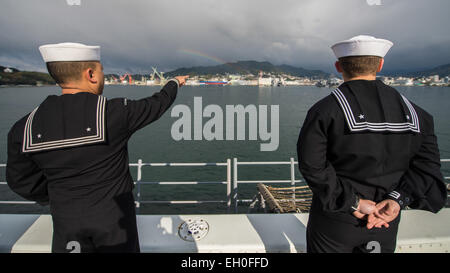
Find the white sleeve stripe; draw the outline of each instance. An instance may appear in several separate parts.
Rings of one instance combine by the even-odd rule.
[[[388,194],[388,195],[396,199],[399,199],[400,198],[400,194],[398,192],[394,191]]]

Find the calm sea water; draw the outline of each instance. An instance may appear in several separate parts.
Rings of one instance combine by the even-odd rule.
[[[266,87],[262,88],[250,86],[210,86],[194,87],[186,86],[180,90],[174,105],[181,104],[189,105],[193,111],[194,97],[202,97],[203,107],[210,104],[218,104],[225,112],[225,105],[279,105],[280,113],[280,140],[278,150],[270,152],[260,152],[261,141],[174,141],[170,133],[172,125],[177,119],[170,116],[171,109],[158,121],[139,131],[132,137],[129,143],[130,162],[136,162],[141,159],[145,162],[224,162],[235,157],[240,161],[289,161],[290,157],[296,158],[296,143],[300,129],[308,109],[316,102],[330,93],[333,89],[312,87]],[[0,88],[0,163],[6,163],[7,134],[13,123],[31,111],[50,94],[59,94],[60,90],[56,87],[17,87],[15,88]],[[396,87],[400,92],[413,102],[419,105],[434,116],[436,133],[442,158],[450,158],[450,88],[446,87]],[[226,200],[226,185],[210,185],[142,185],[142,200]],[[142,181],[226,181],[226,167],[207,167],[144,167]],[[226,211],[225,204],[194,204],[188,205],[146,204],[141,207],[139,212],[144,214],[215,213],[222,213]],[[290,179],[289,165],[275,165],[273,166],[239,166],[239,180],[267,180]],[[105,86],[104,95],[109,98],[122,97],[136,99],[148,96],[158,91],[160,87],[118,86]],[[0,213],[48,213],[48,208],[35,205],[0,205]],[[250,199],[257,193],[256,184],[239,185],[239,199]],[[21,200],[18,196],[11,192],[6,185],[0,185],[0,200]],[[443,163],[442,170],[445,176],[450,176],[450,163]],[[5,181],[4,168],[0,168],[0,181]],[[246,206],[240,206],[240,212],[247,212]],[[132,167],[131,171],[136,179],[136,168]],[[300,178],[300,173],[296,169],[296,178]]]

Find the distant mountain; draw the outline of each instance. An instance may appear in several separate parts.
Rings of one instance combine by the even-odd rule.
[[[431,69],[427,69],[419,71],[385,71],[383,74],[383,70],[381,74],[389,76],[399,76],[416,77],[438,75],[441,77],[445,77],[450,75],[450,64],[446,64]]]
[[[438,75],[441,77],[445,77],[450,75],[450,64],[445,64],[447,65],[442,65],[434,68],[432,69],[416,72],[411,73],[410,75],[413,76],[427,76]]]
[[[318,70],[312,70],[286,65],[274,65],[268,62],[246,61],[237,61],[239,62],[229,63],[213,66],[201,66],[186,68],[181,68],[165,73],[166,76],[185,75],[189,75],[193,76],[198,75],[209,75],[242,74],[250,74],[257,75],[261,70],[265,73],[280,74],[289,74],[293,76],[306,77],[328,78],[331,74]]]

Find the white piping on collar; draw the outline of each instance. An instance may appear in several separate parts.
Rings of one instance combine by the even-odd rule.
[[[345,96],[339,88],[338,88],[332,92],[337,99],[340,106],[343,112],[350,130],[353,132],[358,131],[362,131],[366,130],[379,132],[384,131],[398,132],[411,131],[420,133],[420,129],[419,120],[416,112],[414,108],[408,100],[401,94],[402,98],[407,106],[409,111],[412,118],[412,122],[396,123],[382,122],[384,123],[362,122],[357,122],[354,115],[352,110]]]
[[[32,132],[32,124],[34,116],[39,107],[33,110],[30,114],[25,125],[22,153],[39,151],[69,147],[95,143],[102,142],[105,140],[105,114],[106,98],[100,95],[98,98],[96,114],[96,129],[97,134],[89,136],[54,141],[50,141],[39,143],[33,143]]]

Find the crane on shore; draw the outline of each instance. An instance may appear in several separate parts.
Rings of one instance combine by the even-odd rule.
[[[159,80],[160,85],[161,85],[165,84],[166,80],[163,74],[165,73],[163,72],[158,72],[156,68],[154,67],[152,67],[153,73],[149,76],[151,77],[150,80],[153,81],[155,80],[155,76],[156,76],[160,79]]]
[[[132,84],[133,79],[131,75],[129,73],[125,73],[122,77],[121,75],[120,78],[121,83],[127,83],[123,81],[127,78],[125,77],[128,77],[128,84]]]

